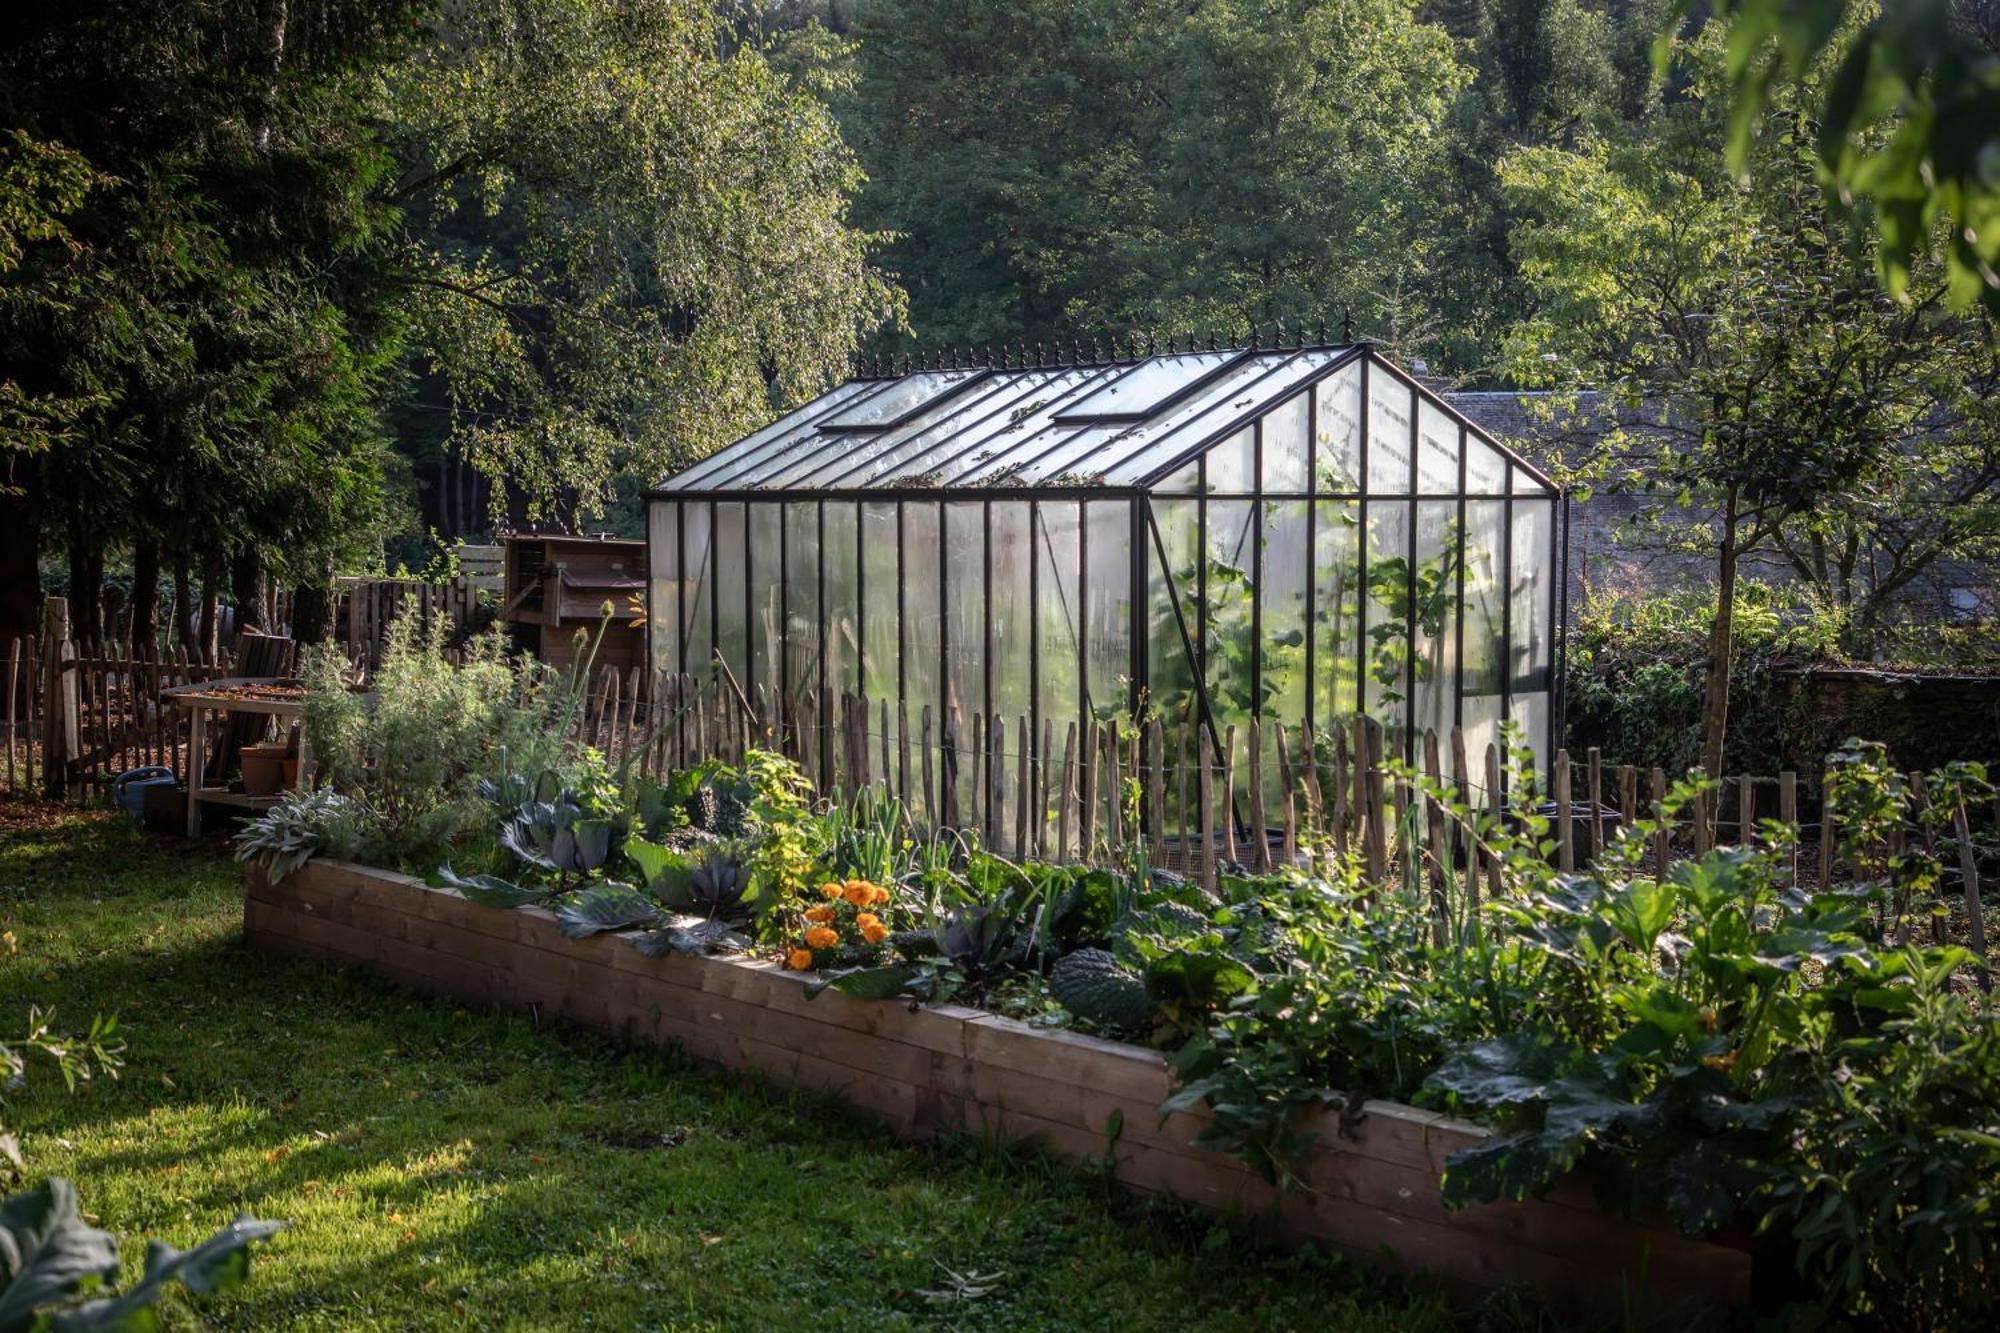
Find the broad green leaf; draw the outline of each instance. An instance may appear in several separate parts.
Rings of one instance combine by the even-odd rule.
[[[507,909],[539,902],[548,896],[547,891],[521,886],[493,875],[483,874],[461,878],[447,863],[439,867],[437,874],[442,882],[457,891],[468,900],[479,905]]]
[[[660,909],[654,902],[629,885],[615,882],[608,882],[583,891],[570,902],[560,905],[556,912],[558,927],[568,938],[583,938],[600,932],[653,924],[661,918]]]

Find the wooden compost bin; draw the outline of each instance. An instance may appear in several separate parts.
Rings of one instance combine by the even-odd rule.
[[[1024,1024],[967,1008],[858,1000],[830,991],[808,1000],[805,977],[765,962],[676,956],[650,960],[616,934],[567,940],[545,909],[486,909],[409,876],[317,859],[272,887],[254,867],[247,875],[245,930],[250,945],[275,952],[362,965],[412,989],[558,1017],[612,1034],[678,1044],[699,1059],[834,1095],[884,1120],[898,1135],[916,1139],[941,1130],[1032,1139],[1068,1159],[1106,1161],[1123,1185],[1245,1219],[1267,1236],[1326,1244],[1357,1259],[1474,1288],[1526,1283],[1555,1305],[1679,1327],[1749,1298],[1750,1254],[1681,1235],[1668,1227],[1606,1216],[1577,1187],[1561,1187],[1544,1200],[1445,1211],[1437,1187],[1446,1155],[1487,1135],[1475,1125],[1394,1103],[1372,1100],[1346,1136],[1327,1113],[1319,1144],[1298,1167],[1310,1190],[1278,1191],[1233,1158],[1187,1147],[1206,1113],[1158,1115],[1172,1081],[1160,1054],[1143,1048]]]

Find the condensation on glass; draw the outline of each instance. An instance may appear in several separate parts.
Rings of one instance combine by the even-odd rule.
[[[1015,820],[1021,795],[1010,787],[979,803],[979,745],[1058,758],[1072,727],[1140,714],[1220,758],[1233,728],[1239,765],[1251,720],[1325,732],[1363,711],[1381,724],[1393,752],[1420,761],[1423,734],[1460,728],[1474,756],[1511,726],[1545,764],[1560,720],[1565,504],[1551,480],[1369,346],[1187,351],[1116,364],[936,369],[845,383],[648,492],[650,651],[655,672],[705,676],[723,665],[810,745],[834,745],[837,701],[857,694],[869,702],[868,736],[949,748],[941,777],[963,809]]]

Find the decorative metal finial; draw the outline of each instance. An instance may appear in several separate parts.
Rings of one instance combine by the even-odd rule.
[[[1323,346],[1328,343],[1328,333],[1326,321],[1323,313],[1316,328],[1316,344]]]
[[[1254,350],[1260,350],[1262,345],[1261,328],[1253,321],[1250,325],[1249,338],[1249,346]]]
[[[1343,313],[1341,327],[1341,340],[1343,345],[1351,345],[1354,341],[1354,326],[1351,306],[1343,307]]]

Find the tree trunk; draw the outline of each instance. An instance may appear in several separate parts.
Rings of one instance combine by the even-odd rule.
[[[79,642],[98,641],[103,637],[101,610],[102,551],[94,551],[91,537],[84,528],[82,519],[73,514],[69,521],[68,564],[68,594],[72,638]]]
[[[260,554],[254,546],[246,546],[237,553],[231,565],[231,593],[235,608],[237,633],[247,630],[267,633],[267,618],[265,612],[265,573]]]
[[[181,552],[176,555],[173,579],[172,640],[184,647],[195,647],[192,631],[193,620],[191,614],[190,582],[185,554]]]
[[[219,653],[217,604],[221,572],[221,553],[211,546],[203,555],[201,574],[201,595],[198,637],[198,644],[205,659],[210,662],[216,661]]]
[[[1703,766],[1709,779],[1721,778],[1728,717],[1729,686],[1732,672],[1734,599],[1739,552],[1737,546],[1737,490],[1732,486],[1726,496],[1718,555],[1717,601],[1711,624],[1704,690],[1703,719]]]
[[[302,645],[323,643],[332,640],[334,601],[330,588],[322,582],[302,584],[294,592],[292,623],[292,635],[295,641]]]
[[[39,633],[42,598],[39,569],[41,551],[38,460],[19,454],[0,467],[0,508],[0,652],[7,652],[9,643]]]
[[[150,654],[158,648],[159,552],[157,543],[150,539],[140,539],[134,543],[133,560],[133,589],[130,605],[130,638],[136,650]]]

